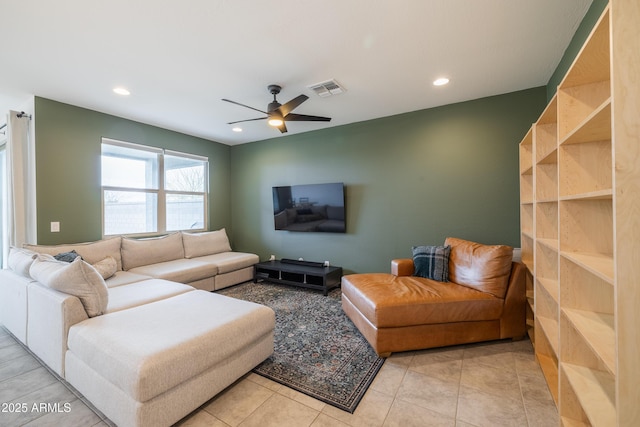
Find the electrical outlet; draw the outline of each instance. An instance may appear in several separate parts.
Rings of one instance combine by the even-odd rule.
[[[60,222],[51,222],[50,224],[50,228],[51,232],[60,232]]]

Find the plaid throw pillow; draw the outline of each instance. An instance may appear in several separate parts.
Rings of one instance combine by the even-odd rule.
[[[412,248],[414,265],[414,275],[442,282],[448,282],[448,277],[449,256],[452,246],[416,246]]]

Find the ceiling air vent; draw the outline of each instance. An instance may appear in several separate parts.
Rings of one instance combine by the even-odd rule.
[[[332,95],[336,95],[342,93],[346,91],[346,89],[333,79],[327,81],[315,84],[308,86],[308,88],[314,91],[318,96],[323,97],[327,97]]]

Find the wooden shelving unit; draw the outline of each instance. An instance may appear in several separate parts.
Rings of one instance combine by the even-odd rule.
[[[532,342],[535,346],[535,321],[534,317],[535,309],[534,305],[535,295],[533,280],[534,252],[534,211],[533,150],[533,128],[526,135],[520,144],[519,152],[520,164],[520,206],[521,240],[521,255],[522,261],[526,268],[525,276],[526,284],[525,286],[527,299],[526,318],[527,332]]]
[[[559,245],[558,234],[558,149],[557,134],[558,130],[557,109],[557,98],[554,97],[533,127],[534,131],[534,148],[536,153],[534,174],[535,198],[535,247],[534,278],[536,301],[535,317],[539,319],[536,337],[537,342],[545,341],[545,345],[536,347],[537,358],[544,367],[543,371],[553,397],[557,404],[559,395],[558,378],[559,343],[559,293],[558,270]]]
[[[561,326],[560,383],[569,385],[560,389],[560,417],[591,425],[616,426],[615,362],[614,293],[615,274],[613,252],[614,229],[613,214],[613,182],[611,110],[610,39],[610,10],[608,7],[558,89],[559,128],[558,126],[560,252],[561,262],[560,276]]]
[[[561,424],[565,426],[640,426],[640,370],[638,366],[640,347],[640,220],[636,207],[640,204],[640,92],[640,7],[633,0],[611,0],[558,88],[557,94],[520,144],[522,251],[529,250],[527,265],[533,285],[533,322],[535,329],[535,352],[560,413]]]

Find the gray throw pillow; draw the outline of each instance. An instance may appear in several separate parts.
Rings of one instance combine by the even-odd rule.
[[[54,258],[59,261],[68,262],[72,262],[76,258],[81,256],[74,250],[72,250],[68,252],[64,252],[54,255]]]

